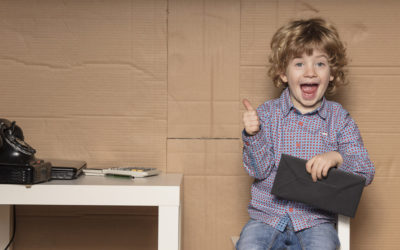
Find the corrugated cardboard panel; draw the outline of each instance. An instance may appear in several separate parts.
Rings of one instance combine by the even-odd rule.
[[[399,150],[399,146],[400,134],[398,133],[394,134],[390,133],[363,133],[362,135],[364,143],[369,153],[370,157],[374,164],[376,169],[376,176],[381,177],[400,177],[400,172],[398,166],[400,159]]]
[[[167,146],[167,168],[168,172],[175,172],[182,173],[186,176],[228,176],[247,175],[242,166],[242,151],[241,142],[239,139],[225,140],[220,139],[214,140],[193,140],[185,139],[181,140],[169,139]]]
[[[122,165],[130,165],[151,166],[160,168],[164,170],[166,163],[165,134],[166,120],[154,120],[150,118],[120,117],[106,117],[108,116],[88,117],[84,116],[82,117],[58,118],[45,118],[41,119],[29,118],[22,118],[16,119],[18,124],[23,128],[26,141],[37,150],[37,156],[43,158],[80,159],[88,162],[88,166],[95,167],[106,167]]]
[[[165,142],[167,130],[167,2],[163,1],[124,1],[82,2],[76,1],[58,2],[22,2],[1,2],[1,12],[3,20],[0,25],[0,33],[3,38],[0,42],[0,73],[2,77],[0,107],[1,117],[16,120],[18,125],[24,130],[26,141],[36,148],[40,157],[80,159],[88,161],[89,166],[105,167],[121,164],[136,164],[164,168],[166,163],[166,153]]]
[[[107,1],[102,3],[90,2],[69,1],[65,2],[57,1],[51,3],[45,2],[17,1],[7,1],[1,3],[1,15],[5,20],[1,25],[2,38],[0,51],[3,60],[17,62],[24,65],[41,67],[50,69],[54,68],[65,69],[75,66],[81,66],[85,63],[110,63],[111,61],[128,62],[131,57],[130,53],[131,17],[131,1],[121,1],[117,4]]]
[[[275,0],[270,1],[258,0],[241,0],[241,20],[240,41],[241,55],[240,62],[241,66],[245,66],[264,65],[268,64],[268,55],[270,52],[270,41],[278,26],[278,12],[281,1]]]
[[[197,250],[204,249],[211,250],[232,249],[232,244],[230,238],[233,235],[239,235],[242,228],[248,220],[247,207],[250,197],[250,188],[251,178],[244,176],[184,176],[185,185],[184,196],[184,213],[183,230],[184,234],[183,243],[183,249]]]
[[[230,101],[225,102],[191,101],[174,102],[169,99],[168,106],[168,138],[237,138],[238,136],[239,125],[237,109],[239,105],[238,100],[230,102]]]
[[[400,47],[399,43],[400,37],[393,24],[398,23],[400,19],[397,13],[400,3],[396,1],[387,0],[378,2],[373,0],[368,0],[361,3],[357,0],[343,1],[327,1],[311,0],[301,1],[297,0],[283,1],[268,1],[242,0],[241,45],[242,51],[241,65],[264,65],[269,64],[266,57],[269,53],[269,44],[271,39],[277,28],[285,24],[292,19],[315,17],[323,17],[335,23],[348,49],[348,53],[351,58],[351,64],[359,66],[400,66],[399,55]]]
[[[67,250],[74,249],[78,250],[97,249],[111,250],[118,249],[133,249],[144,250],[157,249],[157,208],[148,207],[148,211],[136,211],[134,207],[131,211],[127,208],[121,207],[106,208],[93,206],[89,207],[83,207],[85,210],[77,210],[73,207],[68,206],[64,207],[34,206],[35,213],[26,209],[32,208],[32,206],[18,206],[17,213],[17,233],[15,241],[14,249],[63,249]]]
[[[5,97],[1,99],[0,110],[3,116],[24,117],[53,117],[94,116],[133,117],[152,117],[166,120],[166,79],[162,80],[139,71],[134,70],[128,66],[114,65],[94,65],[64,70],[50,70],[46,68],[20,65],[15,63],[7,63],[0,68],[0,73],[4,82],[0,88]]]
[[[396,249],[400,242],[398,231],[398,226],[400,222],[400,218],[398,215],[400,212],[400,178],[397,176],[393,177],[376,177],[373,183],[365,189],[355,219],[351,220],[351,249],[379,249],[386,250]]]
[[[235,137],[238,125],[237,114],[238,98],[239,54],[240,2],[236,0],[215,1],[205,0],[174,0],[169,2],[168,33],[168,137],[178,138],[219,137]]]
[[[337,27],[343,40],[347,46],[352,65],[363,66],[400,66],[399,56],[400,46],[399,42],[400,36],[398,32],[393,32],[397,29],[394,24],[399,22],[400,18],[397,11],[400,6],[400,2],[388,0],[382,1],[367,0],[362,2],[356,0],[344,1],[329,1],[329,2],[314,0],[298,1],[300,0],[293,0],[289,1],[279,1],[278,13],[279,21],[279,26],[294,18],[323,17],[333,22]]]
[[[349,85],[344,87],[335,97],[334,99],[338,101],[349,111],[351,115],[357,122],[362,132],[387,133],[400,133],[400,127],[398,123],[400,119],[400,112],[397,107],[399,87],[397,83],[400,81],[400,74],[394,75],[363,75],[362,73],[358,75],[351,74],[349,79],[350,81]],[[365,69],[365,72],[370,69]]]
[[[271,99],[278,98],[280,95],[282,90],[275,87],[272,82],[269,78],[267,74],[267,67],[255,66],[250,67],[248,66],[241,66],[240,71],[240,99],[246,98],[252,103],[253,107],[257,107],[262,104],[266,101]],[[243,112],[245,109],[242,103],[240,107]]]
[[[68,69],[93,64],[118,65],[125,65],[149,73],[161,75],[165,78],[165,64],[161,64],[163,68],[155,67],[155,62],[166,61],[166,12],[167,2],[163,0],[143,1],[122,0],[117,2],[113,1],[94,2],[88,1],[69,1],[65,2],[55,1],[51,3],[45,2],[17,1],[2,2],[0,11],[1,15],[6,21],[0,24],[3,39],[0,43],[0,51],[3,60],[50,69]]]
[[[25,5],[13,2],[3,3],[4,21],[0,25],[0,33],[3,38],[0,44],[1,73],[3,82],[0,88],[6,99],[2,99],[1,114],[11,116],[33,116],[94,115],[148,116],[166,120],[166,76],[167,72],[166,35],[166,1],[120,1],[116,3],[107,1],[100,4],[71,2],[48,4],[40,2],[34,4],[24,1]],[[8,13],[19,13],[12,16]]]
[[[165,171],[166,163],[167,112],[167,1],[123,0],[115,1],[1,1],[0,6],[0,36],[0,68],[1,82],[0,117],[17,121],[24,131],[26,141],[38,150],[37,157],[87,160],[89,167],[107,167],[119,165],[141,165],[157,167]],[[157,217],[152,214],[133,214],[113,208],[94,212],[89,207],[81,207],[77,210],[61,207],[58,212],[52,209],[34,212],[17,210],[17,224],[16,249],[133,249],[157,249]]]

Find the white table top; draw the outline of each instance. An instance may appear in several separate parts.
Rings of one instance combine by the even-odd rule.
[[[74,180],[52,180],[48,182],[27,186],[19,184],[0,184],[0,204],[53,205],[101,205],[154,206],[175,206],[180,204],[180,188],[182,181],[182,174],[159,174],[161,175],[143,178],[134,178],[94,176],[81,176]]]
[[[179,187],[181,183],[182,179],[182,174],[161,174],[159,175],[141,178],[120,177],[112,176],[87,176],[83,175],[76,179],[72,180],[52,180],[48,182],[41,183],[32,185],[32,187],[36,186],[47,185],[58,185],[56,186],[65,185],[81,185],[88,186],[86,185],[95,186],[105,186],[109,185],[116,186],[169,186],[175,186]]]

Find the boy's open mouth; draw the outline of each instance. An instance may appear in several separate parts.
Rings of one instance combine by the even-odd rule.
[[[313,99],[315,96],[317,92],[319,85],[318,83],[306,83],[304,84],[300,84],[300,87],[302,92],[303,98],[308,99]]]

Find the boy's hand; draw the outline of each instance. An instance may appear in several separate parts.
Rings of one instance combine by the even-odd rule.
[[[260,131],[260,123],[259,118],[257,112],[252,106],[250,102],[246,99],[243,99],[243,105],[245,106],[246,110],[243,115],[243,119],[245,130],[247,134],[252,136],[256,134]]]
[[[336,151],[333,151],[322,154],[320,154],[315,156],[306,163],[306,169],[309,174],[311,174],[313,181],[316,182],[317,180],[327,176],[329,169],[338,165],[342,164],[343,160],[342,156],[337,152]]]

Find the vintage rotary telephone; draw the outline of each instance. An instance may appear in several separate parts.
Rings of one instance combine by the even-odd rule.
[[[15,121],[11,122],[9,120],[0,118],[0,183],[32,184],[49,180],[51,175],[51,164],[35,157],[36,150],[29,145],[24,140],[23,130],[18,126],[17,126]]]
[[[22,130],[19,126],[17,126],[15,121],[11,122],[5,119],[0,119],[0,164],[13,164],[17,165],[24,164],[28,164],[35,159],[34,155],[37,151],[25,142]]]

